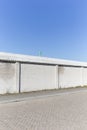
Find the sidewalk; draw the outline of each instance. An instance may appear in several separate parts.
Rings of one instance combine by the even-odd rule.
[[[59,89],[55,90],[47,90],[32,92],[23,93],[15,94],[10,94],[0,95],[0,104],[3,103],[7,103],[16,102],[28,100],[32,99],[41,98],[56,96],[64,94],[69,94],[74,93],[87,91],[87,88],[85,87],[81,88],[83,87],[78,87],[80,88],[71,88],[61,89],[57,90]]]

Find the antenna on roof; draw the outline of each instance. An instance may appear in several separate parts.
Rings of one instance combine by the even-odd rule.
[[[42,51],[39,51],[39,55],[41,58],[42,54]]]

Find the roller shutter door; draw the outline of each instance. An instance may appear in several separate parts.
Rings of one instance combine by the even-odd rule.
[[[54,66],[45,65],[29,64],[21,64],[21,92],[33,91],[42,90],[49,89],[53,89],[57,87],[56,84],[56,67]]]

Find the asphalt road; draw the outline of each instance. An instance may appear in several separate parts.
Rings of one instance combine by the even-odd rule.
[[[87,91],[82,91],[80,92],[72,93],[57,95],[40,98],[34,98],[30,100],[29,99],[24,101],[16,102],[12,102],[0,104],[0,130],[87,130]]]

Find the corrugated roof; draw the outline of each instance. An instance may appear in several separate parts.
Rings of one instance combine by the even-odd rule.
[[[5,61],[9,61],[22,62],[26,62],[37,63],[52,64],[61,65],[65,65],[76,66],[87,67],[87,62],[82,62],[67,60],[53,58],[43,57],[36,56],[24,55],[18,54],[8,53],[0,52],[0,60]]]

